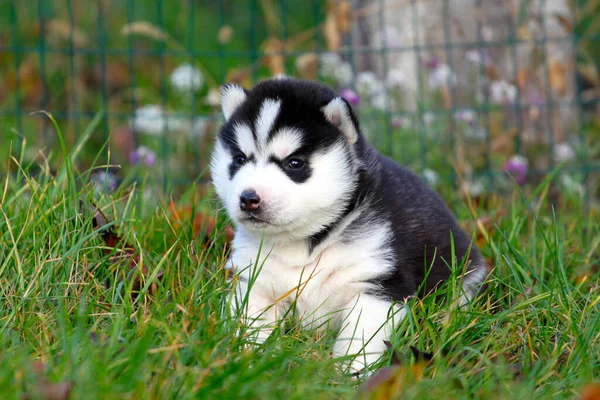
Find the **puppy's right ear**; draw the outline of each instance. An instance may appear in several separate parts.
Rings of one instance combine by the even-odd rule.
[[[246,100],[247,96],[247,91],[239,85],[235,84],[226,84],[221,86],[220,90],[222,111],[226,121],[227,121],[230,117],[241,104]]]

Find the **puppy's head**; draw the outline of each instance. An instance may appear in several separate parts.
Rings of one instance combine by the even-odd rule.
[[[324,85],[292,79],[276,79],[262,82],[249,91],[235,85],[226,85],[221,89],[222,107],[225,120],[217,138],[211,164],[212,179],[218,195],[235,223],[248,229],[283,239],[304,238],[316,234],[339,217],[350,200],[356,186],[358,164],[354,147],[360,138],[358,123],[348,103]]]

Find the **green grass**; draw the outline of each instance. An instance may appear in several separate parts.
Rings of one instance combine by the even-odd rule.
[[[200,398],[323,399],[355,397],[361,383],[340,372],[330,354],[335,334],[301,330],[290,320],[285,331],[276,331],[263,346],[248,348],[244,328],[238,338],[239,316],[230,314],[226,305],[229,288],[223,268],[224,243],[217,234],[206,239],[193,233],[191,220],[179,225],[169,210],[169,197],[149,185],[123,188],[116,194],[92,199],[94,191],[86,181],[87,171],[79,171],[75,152],[68,157],[50,154],[48,163],[59,166],[56,178],[20,163],[19,150],[10,162],[19,173],[7,176],[0,189],[0,314],[1,324],[0,393],[2,398],[20,398],[25,393],[34,393],[41,380],[31,372],[31,360],[43,360],[49,380],[73,382],[72,398]],[[507,212],[489,232],[489,242],[479,240],[484,254],[495,267],[483,292],[465,310],[450,309],[439,295],[409,302],[409,317],[402,323],[392,341],[403,364],[395,375],[398,399],[482,398],[575,398],[585,384],[600,379],[600,296],[598,282],[600,231],[597,208],[584,215],[578,199],[567,199],[555,210],[547,205],[548,183],[542,184],[535,193],[514,193],[511,200],[490,199],[487,206],[472,209],[476,216],[492,215],[501,208]],[[80,199],[86,204],[94,200],[114,223],[120,233],[142,256],[142,263],[150,269],[140,296],[132,300],[130,280],[122,283],[125,267],[112,262],[86,208],[81,212]],[[178,203],[204,213],[218,208],[212,195],[200,196],[193,185]],[[470,221],[473,213],[447,187],[442,191],[462,221]],[[415,360],[409,346],[434,355],[428,364]],[[159,269],[165,273],[159,282],[155,276]],[[157,292],[150,292],[151,283],[157,283]],[[143,196],[146,189],[152,189],[153,196]],[[389,354],[381,365],[391,363]]]

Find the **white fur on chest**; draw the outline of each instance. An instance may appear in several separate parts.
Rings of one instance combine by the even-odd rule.
[[[261,245],[261,239],[242,230],[237,232],[233,245],[234,249],[231,262],[239,275],[247,280],[256,275],[251,292],[264,296],[282,312],[295,301],[296,313],[307,324],[314,322],[324,322],[323,317],[332,317],[353,299],[373,285],[367,281],[388,273],[393,267],[389,246],[389,227],[385,224],[368,229],[355,239],[342,241],[339,235],[333,234],[331,238],[309,254],[306,242],[278,244],[266,238]]]

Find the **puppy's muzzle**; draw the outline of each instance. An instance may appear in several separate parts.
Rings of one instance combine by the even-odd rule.
[[[261,200],[257,193],[253,190],[244,190],[240,196],[240,209],[243,211],[255,211],[259,210],[261,204]]]

